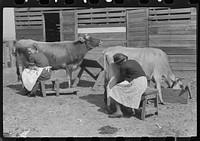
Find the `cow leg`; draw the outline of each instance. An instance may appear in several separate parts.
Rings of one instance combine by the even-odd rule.
[[[66,67],[66,73],[68,81],[68,88],[71,88],[72,86],[71,82],[72,80],[72,72],[70,68]]]
[[[156,87],[158,91],[158,96],[160,100],[160,104],[165,105],[165,104],[162,98],[161,87],[161,80],[163,80],[159,77],[154,77],[156,85]]]

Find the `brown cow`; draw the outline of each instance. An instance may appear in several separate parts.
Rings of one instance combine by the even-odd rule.
[[[183,85],[181,81],[181,78],[177,78],[172,71],[168,61],[168,57],[167,57],[166,53],[159,49],[153,48],[140,48],[124,47],[118,46],[116,47],[112,47],[108,48],[103,51],[104,55],[104,61],[105,77],[104,81],[105,81],[104,85],[105,91],[105,101],[107,104],[107,87],[110,83],[109,87],[111,88],[119,81],[120,77],[117,70],[115,65],[113,65],[114,61],[113,59],[113,55],[117,53],[122,53],[129,57],[127,58],[129,59],[133,59],[139,62],[142,67],[144,70],[148,78],[154,82],[159,93],[159,97],[161,104],[165,104],[162,98],[161,89],[161,84],[163,79],[167,83],[168,87],[175,89],[183,89]],[[111,81],[112,76],[113,80]]]
[[[19,67],[19,62],[18,64],[19,59],[21,60],[22,64],[22,71],[28,64],[28,58],[29,54],[27,50],[28,45],[29,46],[36,46],[39,52],[42,52],[48,59],[50,66],[52,66],[52,70],[65,69],[67,75],[69,87],[71,87],[72,70],[73,71],[74,71],[79,67],[82,62],[84,57],[88,51],[100,45],[102,41],[98,39],[91,37],[86,34],[84,37],[79,37],[79,40],[75,41],[52,42],[41,42],[29,39],[25,40],[20,40],[15,43],[15,49],[16,63],[18,79],[19,81],[21,78]]]

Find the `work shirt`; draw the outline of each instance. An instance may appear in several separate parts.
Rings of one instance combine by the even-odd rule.
[[[45,67],[49,66],[49,63],[47,57],[43,54],[39,52],[35,52],[37,53],[31,54],[30,53],[29,60],[30,65],[34,65],[38,67]],[[41,74],[38,79],[38,81],[42,81],[50,79],[51,75],[51,71],[49,71],[45,69],[44,68]]]
[[[30,64],[33,65],[34,65],[38,67],[45,67],[49,66],[49,63],[47,57],[43,54],[39,52],[37,52],[33,54],[30,54],[29,59]]]
[[[128,81],[129,82],[133,81],[132,80],[137,78],[141,76],[146,76],[146,75],[140,64],[136,61],[134,60],[128,60],[124,62],[123,61],[120,68],[120,72],[122,76],[123,79]]]

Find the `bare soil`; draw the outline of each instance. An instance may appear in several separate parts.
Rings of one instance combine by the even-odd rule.
[[[119,136],[134,137],[148,136],[149,137],[164,137],[168,136],[179,137],[188,137],[197,135],[197,121],[196,78],[196,72],[175,72],[179,76],[186,77],[183,83],[190,84],[191,88],[192,98],[188,100],[188,104],[170,103],[166,103],[166,105],[159,105],[159,112],[158,116],[153,116],[147,117],[144,122],[136,116],[129,118],[125,118],[113,119],[109,118],[104,106],[103,83],[99,85],[98,90],[92,92],[91,88],[95,81],[88,75],[84,74],[77,88],[79,91],[75,94],[61,94],[58,98],[54,95],[49,95],[44,98],[39,94],[35,97],[29,97],[20,95],[21,83],[17,81],[17,77],[15,72],[15,68],[7,68],[3,70],[3,132],[8,134],[13,137],[23,135],[21,134],[26,132],[25,136],[30,137],[73,137],[90,137],[94,136],[101,137],[115,137]],[[52,77],[59,77],[61,82],[61,88],[67,88],[67,81],[64,69],[52,74]]]

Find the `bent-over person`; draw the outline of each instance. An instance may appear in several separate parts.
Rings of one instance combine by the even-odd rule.
[[[39,83],[40,81],[44,81],[50,79],[51,75],[51,72],[48,60],[46,56],[38,51],[36,46],[34,45],[31,46],[27,48],[27,49],[29,53],[29,68],[27,68],[23,71],[22,76],[22,80],[25,87],[24,91],[22,93],[23,95],[34,96],[35,96],[36,92],[39,87]]]
[[[109,89],[108,93],[108,97],[112,97],[110,98],[114,101],[116,108],[116,112],[108,116],[108,117],[113,118],[119,118],[124,116],[121,110],[120,105],[121,104],[126,107],[132,108],[132,110],[140,108],[139,107],[139,106],[141,99],[142,94],[144,93],[147,87],[147,80],[146,75],[140,64],[137,61],[133,60],[128,60],[128,57],[125,55],[121,53],[118,53],[113,56],[114,62],[119,68],[120,72],[120,76],[122,79],[122,81],[110,89]]]

